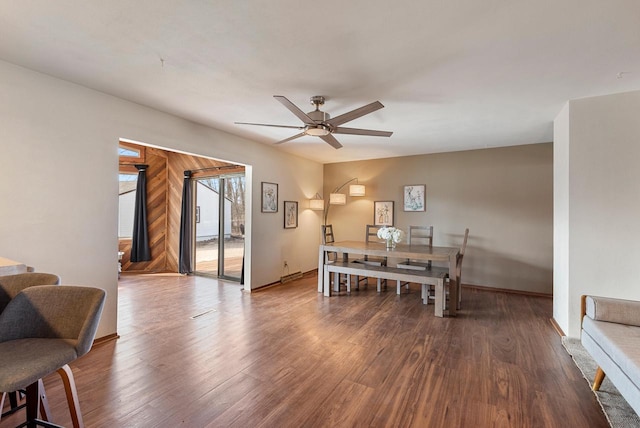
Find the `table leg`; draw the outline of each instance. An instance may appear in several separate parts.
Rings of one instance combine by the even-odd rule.
[[[325,253],[324,249],[320,245],[318,260],[318,292],[322,294],[324,287],[324,267]]]
[[[329,266],[325,265],[323,270],[323,274],[324,288],[323,286],[324,292],[324,296],[328,296],[327,297],[331,296],[330,274],[328,271],[328,267]]]
[[[457,305],[458,299],[457,279],[456,268],[457,258],[457,254],[450,255],[449,264],[449,301],[448,316],[456,316]]]
[[[443,317],[443,310],[445,305],[446,297],[444,287],[444,280],[441,276],[437,282],[435,286],[435,316],[439,317]],[[428,300],[428,295],[427,298]]]

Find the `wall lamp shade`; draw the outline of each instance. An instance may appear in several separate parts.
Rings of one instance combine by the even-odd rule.
[[[349,195],[352,196],[365,196],[365,186],[359,184],[349,185]]]
[[[331,193],[330,195],[330,199],[329,203],[332,205],[345,205],[346,203],[346,195],[341,193]]]
[[[317,192],[316,194],[313,198],[309,200],[309,208],[312,210],[324,210],[324,201]]]
[[[357,183],[349,186],[349,196],[365,196],[365,186],[358,184],[358,178],[351,178],[345,182],[341,185],[335,188],[331,194],[330,192],[329,203],[325,206],[324,213],[324,223],[326,226],[327,222],[330,205],[346,205],[346,195],[342,193],[337,193],[342,189],[348,184],[355,181]]]

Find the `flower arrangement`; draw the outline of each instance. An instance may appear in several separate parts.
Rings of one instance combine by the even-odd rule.
[[[391,246],[392,243],[394,247],[396,243],[401,242],[404,236],[404,232],[400,229],[395,227],[383,227],[378,230],[377,234],[378,238],[382,239],[387,241],[387,247]]]

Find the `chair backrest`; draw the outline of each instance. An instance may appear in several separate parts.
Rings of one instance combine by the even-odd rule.
[[[431,247],[433,246],[433,226],[409,226],[408,243],[410,245],[425,245]]]
[[[334,243],[335,241],[334,235],[333,233],[332,224],[327,224],[329,225],[323,225],[321,226],[322,236],[322,245]]]
[[[373,225],[366,225],[366,230],[365,241],[366,243],[373,242],[381,242],[381,241],[380,237],[379,239],[377,235],[378,230],[383,226]]]
[[[47,273],[31,272],[17,274],[4,276],[0,276],[0,313],[2,313],[10,301],[21,291],[28,287],[39,285],[57,285],[60,283],[60,279],[58,275]]]
[[[460,283],[461,279],[462,262],[463,260],[466,249],[468,238],[469,232],[469,228],[465,229],[464,237],[460,252],[457,260],[456,267],[456,274],[458,283]]]
[[[322,245],[331,244],[335,242],[333,231],[332,224],[331,224],[321,226],[322,240]],[[337,260],[337,253],[333,252],[325,251],[325,263]]]
[[[33,338],[67,339],[74,343],[77,357],[84,355],[90,350],[96,333],[106,294],[102,289],[91,287],[56,285],[42,285],[29,287],[20,292],[7,306],[0,316],[0,343],[11,340]]]

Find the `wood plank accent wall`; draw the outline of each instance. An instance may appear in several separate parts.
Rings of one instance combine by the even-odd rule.
[[[236,168],[228,169],[218,172],[214,170],[197,172],[192,175],[196,177],[214,176],[224,173],[244,172],[244,167],[215,160],[147,147],[146,152],[146,162],[149,166],[147,173],[147,189],[149,234],[152,260],[148,262],[130,263],[131,239],[119,239],[119,250],[125,253],[122,260],[122,271],[159,272],[178,272],[179,235],[183,179],[185,170],[196,170],[206,168],[226,166],[235,166]]]

